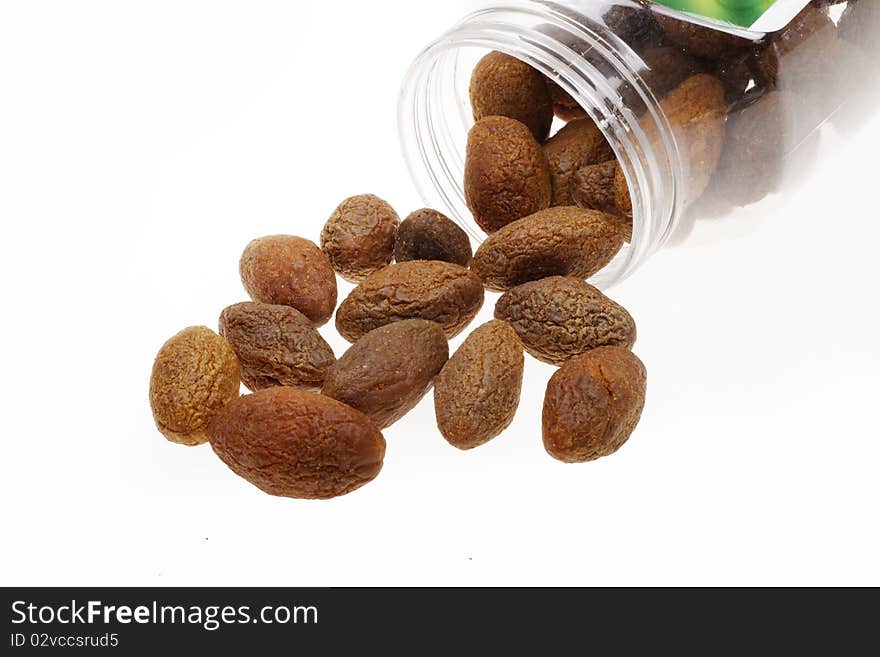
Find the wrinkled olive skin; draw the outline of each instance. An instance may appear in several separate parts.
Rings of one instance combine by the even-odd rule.
[[[454,264],[437,261],[411,261],[388,266],[366,278],[343,302],[337,311],[336,326],[340,334],[350,342],[354,342],[372,330],[403,319],[426,319],[440,324],[449,339],[463,330],[473,319],[483,304],[484,290],[479,278],[470,270]]]
[[[186,446],[198,446],[208,441],[207,426],[216,414],[222,411],[223,407],[239,395],[240,385],[240,367],[233,349],[223,338],[206,327],[189,327],[171,338],[161,348],[155,360],[150,380],[149,395],[153,415],[157,428],[169,441]]]
[[[418,318],[397,322],[375,329],[358,340],[337,362],[328,372],[322,391],[324,395],[338,400],[366,414],[378,428],[383,429],[393,424],[414,408],[429,390],[436,376],[447,361],[449,353],[448,343],[441,327],[436,323]]]
[[[315,390],[321,388],[326,371],[336,361],[332,349],[306,317],[292,307],[251,302],[246,302],[227,307],[221,314],[219,325],[220,333],[230,344],[238,357],[242,371],[242,381],[251,391],[278,386],[289,386]]]
[[[465,164],[464,187],[466,202],[477,224],[489,234],[515,221],[550,206],[552,198],[552,180],[547,158],[541,146],[534,138],[525,125],[505,117],[491,116],[478,121],[469,132]]]
[[[553,376],[548,384],[543,410],[542,424],[545,449],[554,458],[567,463],[579,463],[591,461],[613,454],[627,442],[639,421],[645,404],[647,377],[644,365],[631,351],[620,347],[601,347],[569,360]]]
[[[584,281],[567,277],[551,277],[519,286],[503,295],[496,304],[495,317],[509,322],[530,354],[541,361],[558,366],[573,357],[599,347],[608,346],[633,347],[637,334],[635,321],[624,308]]]
[[[479,276],[488,289],[505,291],[527,282],[557,275],[586,279],[605,267],[619,251],[624,241],[625,229],[619,217],[592,210],[564,206],[545,210],[513,223],[492,235],[478,248],[471,265],[471,270]]]
[[[435,383],[434,394],[436,419],[441,433],[451,445],[464,450],[476,448],[492,440],[504,431],[513,421],[520,401],[524,364],[523,348],[517,335],[505,321],[493,320],[475,329],[445,365]]]
[[[328,499],[349,493],[373,480],[382,468],[386,445],[383,436],[365,415],[337,401],[318,394],[290,387],[275,387],[242,397],[227,406],[209,427],[211,446],[219,458],[237,474],[270,495],[306,499]]]

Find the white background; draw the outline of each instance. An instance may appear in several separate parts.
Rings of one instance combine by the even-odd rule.
[[[343,197],[367,191],[382,195],[404,215],[420,206],[398,152],[395,111],[399,82],[416,51],[477,3],[472,2],[10,1],[0,3],[0,206],[3,295],[2,553],[0,583],[7,585],[375,585],[880,584],[878,504],[878,283],[880,230],[875,181],[880,123],[875,120],[840,148],[829,138],[821,170],[784,203],[700,228],[686,245],[661,253],[611,294],[629,308],[640,325],[639,353],[649,370],[649,398],[642,425],[618,455],[592,464],[566,466],[547,457],[540,440],[540,407],[550,368],[528,359],[524,397],[512,430],[487,446],[465,454],[447,446],[433,425],[432,399],[387,432],[387,461],[379,479],[350,496],[325,503],[270,498],[235,476],[207,448],[184,448],[166,442],[153,427],[146,393],[152,360],[163,341],[187,325],[215,325],[221,308],[245,298],[238,278],[237,257],[251,237],[286,232],[316,239],[326,217]],[[329,324],[323,332],[339,354],[346,346]],[[480,317],[491,316],[493,295]]]

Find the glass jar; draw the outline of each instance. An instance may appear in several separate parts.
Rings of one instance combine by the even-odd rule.
[[[415,183],[427,204],[449,212],[477,243],[486,238],[469,213],[463,188],[467,134],[474,121],[469,96],[470,75],[478,61],[489,51],[501,51],[530,65],[548,79],[558,118],[590,117],[601,130],[612,149],[630,191],[632,238],[614,260],[590,281],[606,288],[628,277],[657,250],[687,237],[699,222],[731,216],[756,207],[771,211],[773,200],[790,191],[815,161],[819,143],[828,129],[851,134],[877,105],[877,66],[872,57],[880,52],[880,3],[876,0],[799,0],[802,11],[781,29],[764,33],[678,12],[658,3],[635,0],[574,0],[557,2],[505,2],[471,14],[429,46],[415,60],[404,82],[398,111],[403,150]]]

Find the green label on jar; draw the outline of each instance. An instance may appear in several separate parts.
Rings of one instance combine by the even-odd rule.
[[[767,32],[775,31],[783,28],[808,4],[809,0],[653,0],[655,3],[696,16],[751,30]]]

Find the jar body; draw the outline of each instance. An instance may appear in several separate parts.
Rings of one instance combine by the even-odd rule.
[[[654,3],[625,0],[575,0],[567,2],[515,2],[491,7],[468,17],[424,51],[410,70],[400,101],[400,125],[404,152],[415,181],[427,202],[447,211],[478,241],[485,237],[470,217],[462,188],[467,132],[474,122],[468,94],[471,70],[488,51],[499,50],[522,60],[545,75],[560,124],[585,117],[599,126],[613,151],[630,195],[617,211],[632,216],[632,238],[615,260],[592,281],[605,288],[627,277],[660,248],[684,239],[700,221],[736,216],[792,191],[816,160],[824,134],[832,129],[851,134],[876,106],[877,74],[872,58],[879,48],[880,3],[869,0],[803,0],[804,9],[781,29],[772,33],[741,29],[695,18]]]

